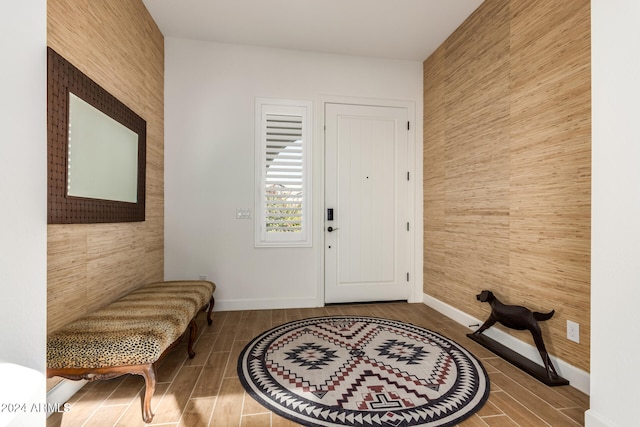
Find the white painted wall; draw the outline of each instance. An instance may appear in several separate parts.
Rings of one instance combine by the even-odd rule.
[[[45,402],[45,386],[44,382],[46,329],[46,248],[47,229],[46,204],[47,175],[46,152],[46,0],[34,0],[27,2],[3,2],[0,8],[0,26],[3,35],[0,39],[0,50],[3,56],[0,71],[0,112],[0,126],[2,138],[0,142],[0,192],[2,207],[0,211],[0,370],[5,374],[0,381],[0,403]],[[0,415],[0,425],[12,422],[16,425],[44,425],[44,413],[31,413],[29,407],[26,414],[17,414],[10,422],[6,411]],[[31,370],[32,375],[18,381],[7,378],[3,362],[16,364]]]
[[[640,374],[638,363],[640,356],[640,336],[638,329],[640,322],[640,124],[640,58],[637,54],[640,50],[640,3],[636,0],[595,0],[591,2],[592,12],[592,180],[592,256],[591,309],[591,404],[586,416],[586,426],[636,426],[640,421],[638,410]]]
[[[237,309],[317,306],[321,302],[322,282],[322,139],[317,128],[314,146],[314,232],[312,248],[254,248],[254,220],[236,220],[236,208],[250,208],[254,214],[254,113],[255,97],[312,100],[316,125],[321,121],[322,102],[327,96],[392,99],[415,102],[416,126],[416,182],[422,183],[422,63],[415,61],[381,60],[165,38],[165,275],[167,279],[207,277],[217,283],[216,309]],[[422,262],[416,264],[416,279],[421,283]],[[416,209],[422,217],[420,197]],[[416,231],[421,240],[415,245],[421,247],[422,231]],[[422,193],[420,184],[415,192]]]

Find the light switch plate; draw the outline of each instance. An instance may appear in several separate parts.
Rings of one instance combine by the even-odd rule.
[[[249,208],[237,208],[236,211],[236,219],[251,219],[251,209]]]

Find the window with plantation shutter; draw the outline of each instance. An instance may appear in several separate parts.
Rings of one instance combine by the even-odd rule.
[[[310,129],[311,103],[304,101],[257,99],[256,104],[256,159],[258,182],[256,190],[256,246],[311,246],[310,207],[310,159],[311,133]]]

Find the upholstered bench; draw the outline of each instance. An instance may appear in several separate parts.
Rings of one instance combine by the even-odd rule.
[[[196,317],[199,311],[208,308],[207,318],[208,324],[212,324],[215,284],[208,281],[164,281],[143,286],[99,310],[75,321],[48,335],[47,352],[47,377],[57,376],[74,380],[91,380],[109,379],[126,374],[136,374],[144,377],[146,387],[143,406],[143,421],[148,422],[152,421],[151,401],[156,385],[156,365],[179,341],[189,328],[188,355],[194,358],[193,343],[197,332]]]

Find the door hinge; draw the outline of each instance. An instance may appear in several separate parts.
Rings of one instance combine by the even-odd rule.
[[[407,231],[410,231],[410,224],[408,221],[406,224]]]
[[[410,173],[411,172],[407,171],[407,181],[410,181]]]
[[[406,274],[406,281],[409,282],[410,280],[410,276],[408,271]]]
[[[407,125],[407,130],[410,130],[410,123],[408,120]]]

